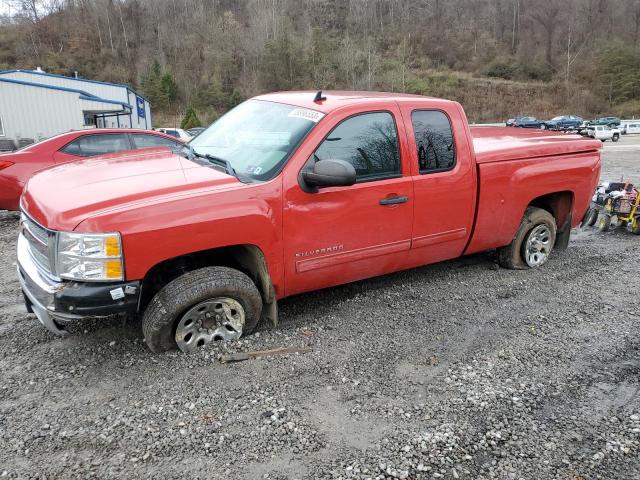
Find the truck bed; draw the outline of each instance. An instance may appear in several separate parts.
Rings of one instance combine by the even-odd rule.
[[[539,198],[549,195],[548,203],[568,202],[570,218],[559,218],[558,228],[564,227],[564,221],[568,220],[569,226],[574,227],[579,223],[587,208],[599,177],[601,141],[570,134],[506,127],[470,127],[475,150],[478,185],[478,196],[476,218],[472,237],[464,253],[473,253],[503,246],[509,244],[517,231],[524,213],[532,198]]]
[[[514,160],[582,153],[598,151],[602,145],[600,141],[587,138],[578,135],[555,132],[508,127],[470,127],[477,163],[480,164]]]

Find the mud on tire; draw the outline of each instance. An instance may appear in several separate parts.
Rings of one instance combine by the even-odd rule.
[[[551,237],[550,241],[552,248],[555,243],[556,233],[557,228],[555,218],[547,211],[543,209],[535,207],[528,207],[524,213],[522,221],[514,238],[510,244],[498,250],[498,262],[502,267],[510,269],[526,269],[533,268],[526,264],[523,252],[523,248],[525,240],[530,232],[537,226],[545,224],[551,233]]]
[[[255,329],[260,317],[262,306],[262,298],[256,286],[248,276],[237,270],[226,267],[206,267],[186,273],[164,286],[153,298],[147,307],[142,320],[142,325],[145,342],[152,351],[157,353],[177,348],[175,337],[175,331],[178,320],[188,309],[201,302],[211,298],[220,297],[228,297],[234,299],[241,304],[245,312],[245,321],[242,334],[250,333]]]

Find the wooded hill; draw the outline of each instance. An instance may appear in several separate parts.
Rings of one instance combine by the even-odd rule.
[[[599,114],[640,115],[640,0],[10,0],[13,15],[0,20],[0,69],[42,67],[46,71],[130,84],[150,97],[157,119],[175,124],[191,106],[206,123],[247,97],[266,91],[296,89],[350,89],[399,91],[446,97],[462,102],[472,121],[497,121],[514,114],[531,114],[546,117],[569,112],[590,117]]]

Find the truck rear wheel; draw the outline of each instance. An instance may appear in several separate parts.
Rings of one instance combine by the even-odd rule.
[[[555,244],[557,226],[554,217],[546,210],[535,207],[527,207],[519,228],[512,242],[498,251],[498,260],[501,266],[511,269],[525,269],[538,267],[546,263]]]
[[[206,267],[186,273],[166,285],[153,297],[144,314],[142,324],[145,341],[150,349],[155,353],[178,348],[186,353],[191,353],[214,341],[233,340],[254,330],[259,320],[262,307],[262,298],[253,281],[244,273],[228,267]]]

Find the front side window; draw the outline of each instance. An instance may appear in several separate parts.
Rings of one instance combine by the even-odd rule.
[[[351,163],[356,171],[356,182],[401,176],[400,159],[395,121],[389,112],[373,112],[359,115],[346,119],[336,127],[320,145],[314,154],[314,161],[330,159],[335,160],[343,160]]]
[[[426,174],[449,170],[454,168],[456,161],[455,143],[453,138],[453,134],[450,122],[448,118],[443,112],[434,110],[425,110],[412,112],[412,122],[415,138],[420,174]]]
[[[237,106],[214,123],[189,143],[195,153],[201,156],[209,156],[212,163],[226,160],[240,177],[256,181],[267,181],[277,175],[301,141],[324,115],[317,111],[285,104],[259,100],[249,100]]]
[[[173,147],[180,146],[181,143],[171,139],[157,135],[138,133],[133,133],[132,136],[135,146],[138,149],[152,147]]]
[[[84,157],[88,157],[118,152],[130,149],[130,144],[125,134],[96,134],[94,135],[85,135],[78,138],[64,147],[62,151],[68,154]]]

